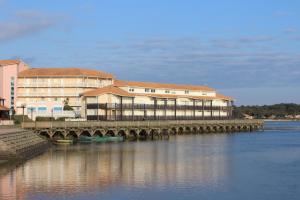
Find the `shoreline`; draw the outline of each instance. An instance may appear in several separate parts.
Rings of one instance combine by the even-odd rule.
[[[262,119],[263,121],[268,122],[300,122],[300,119]]]

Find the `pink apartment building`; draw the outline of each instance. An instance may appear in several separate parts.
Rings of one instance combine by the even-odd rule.
[[[23,61],[19,60],[0,60],[0,97],[1,97],[6,100],[5,101],[4,106],[10,109],[11,110],[15,110],[16,108],[17,88],[17,83],[18,73],[26,69],[28,69],[28,65],[26,65]]]

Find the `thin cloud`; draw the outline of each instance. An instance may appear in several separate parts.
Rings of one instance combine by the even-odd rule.
[[[256,37],[244,37],[239,39],[238,42],[243,43],[250,43],[265,42],[269,42],[274,40],[275,38],[271,36],[258,36]]]
[[[54,14],[49,15],[35,11],[18,11],[14,13],[13,13],[7,21],[4,21],[0,22],[0,41],[6,41],[20,38],[34,34],[50,28],[55,26],[59,24],[63,18]]]
[[[300,62],[300,55],[290,52],[286,52],[275,47],[274,42],[280,41],[280,38],[272,38],[265,36],[249,36],[246,41],[241,41],[241,37],[234,39],[218,39],[218,42],[225,41],[230,44],[237,45],[229,48],[222,48],[216,45],[216,40],[206,40],[199,38],[157,38],[131,39],[120,42],[97,41],[93,45],[89,44],[80,47],[85,50],[88,54],[70,51],[67,49],[75,49],[75,44],[71,43],[68,45],[57,45],[60,49],[68,54],[57,57],[52,57],[44,58],[41,65],[58,66],[78,66],[78,65],[91,68],[95,67],[116,74],[117,78],[124,79],[144,81],[152,81],[178,83],[201,84],[206,84],[218,88],[244,88],[250,85],[254,87],[269,86],[269,87],[286,86],[300,84],[299,70]]]
[[[296,33],[298,32],[296,28],[290,27],[285,29],[284,28],[283,33],[289,34]]]
[[[275,13],[274,11],[274,16],[277,17],[286,17],[292,15],[292,13],[285,11],[276,11]]]

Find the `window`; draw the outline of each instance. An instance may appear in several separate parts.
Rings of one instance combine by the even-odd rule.
[[[150,92],[150,89],[149,88],[145,88],[145,92]]]
[[[129,92],[134,92],[134,88],[129,88]]]
[[[189,94],[189,90],[185,90],[185,94]]]
[[[32,113],[36,111],[36,108],[34,107],[28,107],[27,109],[27,113]]]
[[[62,107],[54,107],[53,110],[53,112],[62,112],[63,108],[62,110]]]
[[[165,90],[165,93],[168,94],[170,93],[170,90]]]
[[[155,93],[155,89],[151,89],[151,93]]]
[[[43,113],[47,111],[47,108],[45,107],[38,107],[38,111],[39,113]]]
[[[12,77],[10,79],[10,102],[11,100],[10,107],[12,109],[14,109],[14,105],[15,95],[14,91],[15,89],[15,79],[16,78]]]

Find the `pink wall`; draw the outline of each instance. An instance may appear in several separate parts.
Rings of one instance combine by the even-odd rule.
[[[24,70],[27,69],[28,69],[28,67],[25,63],[21,61],[19,64],[8,65],[4,66],[0,66],[0,96],[4,98],[5,100],[5,106],[9,108],[10,108],[11,102],[11,77],[14,77],[14,104],[16,107],[17,89],[17,77],[19,72]]]

